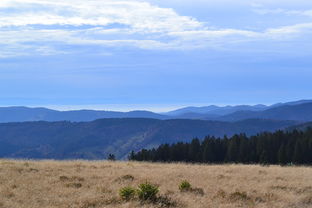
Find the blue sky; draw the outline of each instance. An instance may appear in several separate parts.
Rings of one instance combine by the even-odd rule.
[[[20,105],[35,106],[44,106],[62,109],[73,109],[86,108],[120,110],[143,109],[162,111],[182,106],[217,104],[221,105],[234,104],[253,104],[262,103],[267,104],[302,99],[311,99],[312,86],[311,82],[312,74],[312,2],[304,0],[291,1],[285,0],[232,0],[89,0],[0,0],[0,106]]]

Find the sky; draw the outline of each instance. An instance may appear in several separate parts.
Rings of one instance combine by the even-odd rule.
[[[312,2],[305,0],[189,0],[0,0],[0,106],[43,106],[58,109],[82,109],[82,108],[124,111],[138,109],[161,111],[187,106],[251,104],[269,104],[304,99],[311,99],[312,85]]]

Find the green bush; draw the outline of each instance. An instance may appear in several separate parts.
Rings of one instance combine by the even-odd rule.
[[[191,184],[187,181],[185,180],[181,182],[179,186],[180,191],[187,191],[191,190]]]
[[[152,201],[156,199],[156,196],[159,191],[158,186],[150,184],[151,183],[146,182],[146,183],[141,184],[140,183],[139,188],[137,192],[138,192],[139,199],[146,201],[147,200],[152,200]]]
[[[129,186],[125,187],[123,187],[123,188],[119,190],[119,193],[120,197],[124,200],[128,200],[126,201],[133,199],[135,197],[136,191],[135,189]]]

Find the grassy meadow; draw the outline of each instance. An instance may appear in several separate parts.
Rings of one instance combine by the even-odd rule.
[[[0,160],[0,208],[103,208],[122,207],[126,208],[141,207],[188,207],[193,208],[226,207],[230,208],[237,207],[273,207],[279,208],[312,207],[312,167],[292,167],[245,165],[219,165],[173,164],[144,163],[130,162],[88,161],[30,161]],[[152,202],[140,200],[136,198],[126,201],[119,196],[119,190],[127,185],[136,188],[139,184],[149,182],[159,186],[158,200]],[[181,192],[179,188],[179,184],[186,179],[192,186],[192,190]]]

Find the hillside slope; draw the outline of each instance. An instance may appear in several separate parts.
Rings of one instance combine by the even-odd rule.
[[[285,105],[272,108],[267,110],[261,111],[240,111],[218,118],[218,120],[229,121],[235,121],[254,118],[252,119],[266,119],[285,120],[308,121],[312,121],[312,103],[303,103],[305,104],[293,105]]]
[[[0,157],[25,158],[40,158],[63,159],[73,158],[92,159],[97,159],[106,158],[108,153],[114,153],[119,158],[125,157],[132,150],[138,150],[153,147],[163,143],[171,143],[179,141],[189,141],[195,137],[203,138],[204,136],[211,135],[217,136],[230,135],[243,132],[249,135],[264,131],[273,131],[297,124],[296,122],[290,121],[256,120],[248,120],[230,123],[230,122],[209,121],[197,120],[167,120],[145,119],[103,119],[90,122],[36,122],[14,123],[6,123],[0,124]]]
[[[312,100],[301,100],[303,101],[298,101],[286,103],[279,103],[271,106],[259,105],[250,106],[248,105],[226,106],[222,107],[218,106],[194,107],[188,107],[160,114],[148,111],[133,111],[127,112],[109,111],[87,110],[58,111],[45,108],[13,107],[0,107],[0,123],[9,122],[41,121],[61,121],[84,122],[93,121],[97,119],[110,118],[148,118],[165,120],[168,119],[193,119],[208,120],[231,121],[236,121],[250,119],[262,119],[283,120],[312,121]]]
[[[107,111],[85,110],[64,111],[60,111],[43,108],[16,107],[0,107],[0,123],[11,122],[39,121],[72,121],[76,122],[85,121],[92,121],[97,119],[108,118],[143,118],[164,119],[168,119],[168,116],[155,113],[148,111],[133,111],[127,112]]]
[[[274,108],[285,106],[292,106],[312,103],[312,100],[301,100],[297,101],[282,103],[278,103],[271,105],[264,105],[260,104],[256,105],[238,105],[230,106],[232,105],[224,106],[218,106],[214,105],[198,107],[187,107],[179,109],[174,110],[166,113],[166,115],[175,116],[180,117],[187,114],[196,115],[196,114],[201,117],[205,116],[209,118],[212,116],[222,116],[234,113],[240,111],[262,111]]]
[[[249,106],[251,105],[246,105],[228,106],[224,106],[222,107],[214,105],[209,106],[197,107],[187,107],[171,111],[165,114],[172,116],[181,116],[187,114],[192,114],[190,113],[205,115],[205,114],[210,115],[220,116],[225,115],[239,111],[248,111],[246,110],[253,111],[258,111],[265,110],[269,108],[269,106],[262,105],[258,104],[260,105]]]

